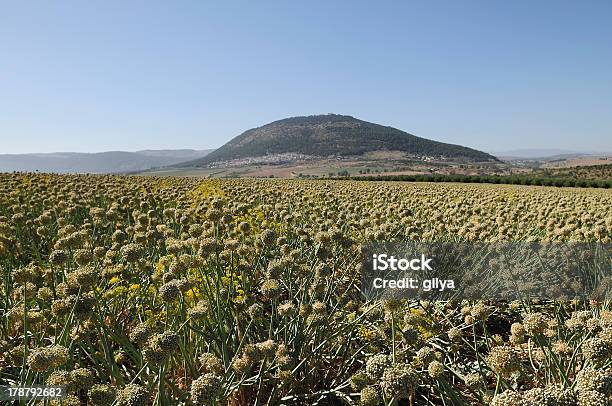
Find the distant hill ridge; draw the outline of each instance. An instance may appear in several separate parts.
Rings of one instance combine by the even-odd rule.
[[[348,115],[327,114],[319,115],[293,117],[272,122],[262,126],[248,130],[228,142],[205,157],[179,164],[178,166],[206,166],[214,163],[277,154],[295,154],[319,157],[342,156],[357,156],[376,151],[399,151],[414,155],[453,158],[463,158],[476,161],[498,161],[495,157],[487,153],[463,146],[444,143],[425,139],[394,128],[360,120]]]
[[[35,171],[61,173],[120,173],[141,171],[171,165],[205,156],[210,150],[177,149],[179,150],[146,150],[133,152],[117,151],[111,151],[96,153],[81,153],[69,152],[47,153],[17,154],[0,154],[0,172],[25,171],[31,172]]]

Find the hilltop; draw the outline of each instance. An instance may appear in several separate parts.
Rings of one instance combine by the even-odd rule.
[[[277,161],[287,162],[293,160],[313,158],[346,157],[355,157],[370,153],[383,151],[404,153],[408,156],[435,159],[443,158],[476,161],[496,162],[497,158],[487,153],[463,146],[439,142],[419,137],[398,129],[361,120],[347,115],[328,114],[321,115],[293,117],[272,122],[262,126],[248,130],[231,140],[221,147],[202,158],[182,163],[176,166],[206,167],[224,163],[228,165],[246,163],[267,158],[269,162],[274,162],[274,157],[279,157]]]

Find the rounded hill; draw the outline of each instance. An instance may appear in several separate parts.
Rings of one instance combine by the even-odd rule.
[[[484,152],[463,146],[433,141],[413,135],[398,129],[361,120],[345,115],[327,114],[321,115],[294,117],[276,121],[246,131],[203,158],[187,162],[180,166],[206,166],[214,163],[273,155],[288,154],[311,157],[344,157],[359,156],[370,152],[383,151],[397,151],[416,156],[427,156],[435,158],[462,158],[475,161],[497,161],[495,157]]]

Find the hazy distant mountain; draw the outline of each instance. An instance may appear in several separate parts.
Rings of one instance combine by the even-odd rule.
[[[560,149],[517,149],[513,150],[503,151],[490,153],[498,158],[506,160],[513,159],[537,159],[565,157],[574,157],[590,155],[594,153],[588,152],[584,152]]]
[[[4,172],[21,171],[33,171],[63,173],[114,173],[139,171],[176,164],[181,162],[200,158],[205,156],[213,150],[199,150],[182,149],[178,150],[146,150],[134,152],[112,151],[97,153],[74,153],[70,152],[35,154],[0,154],[0,171]]]
[[[458,145],[443,143],[422,138],[394,128],[360,120],[350,116],[333,114],[320,115],[289,118],[277,121],[246,131],[205,157],[180,165],[184,166],[207,166],[213,163],[277,155],[293,155],[301,157],[359,156],[370,152],[383,151],[397,151],[418,156],[461,158],[477,161],[496,161],[496,158],[484,152]]]

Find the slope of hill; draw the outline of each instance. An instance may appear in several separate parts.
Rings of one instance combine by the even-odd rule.
[[[270,123],[260,127],[248,130],[205,157],[181,164],[180,166],[207,166],[216,162],[221,162],[273,155],[282,155],[293,154],[297,156],[320,157],[340,156],[344,157],[357,156],[376,151],[398,151],[415,156],[423,156],[453,158],[463,158],[476,161],[498,161],[492,155],[473,149],[461,146],[434,141],[419,137],[394,128],[372,123],[344,115],[328,114],[320,115],[288,118]]]
[[[34,172],[32,171],[63,173],[115,173],[139,171],[176,164],[185,161],[200,158],[207,154],[212,150],[195,150],[183,149],[181,150],[147,150],[134,152],[114,151],[95,153],[71,153],[19,154],[0,154],[0,172],[25,171]]]

